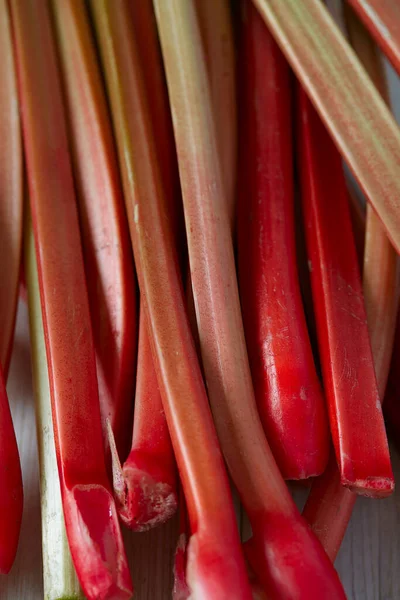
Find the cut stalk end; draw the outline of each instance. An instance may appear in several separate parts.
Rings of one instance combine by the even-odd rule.
[[[132,597],[133,592],[121,534],[112,496],[108,490],[99,484],[89,485],[76,485],[70,490],[64,490],[64,510],[70,546],[76,570],[85,594],[89,599],[104,600],[127,600]]]
[[[395,487],[394,478],[368,477],[366,479],[353,481],[349,482],[344,478],[341,479],[341,484],[357,495],[373,498],[385,498],[389,496],[393,493]]]

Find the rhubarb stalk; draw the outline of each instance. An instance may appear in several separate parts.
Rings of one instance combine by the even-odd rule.
[[[52,406],[53,425],[63,507],[68,539],[75,567],[85,595],[89,599],[126,599],[132,596],[132,587],[116,509],[106,473],[97,385],[95,357],[74,187],[68,144],[64,109],[49,10],[46,2],[41,0],[12,0],[11,10],[18,69],[20,98],[32,217],[36,251],[43,322]]]
[[[296,261],[294,218],[291,101],[291,73],[287,62],[254,6],[246,0],[243,4],[243,44],[241,92],[243,100],[241,114],[241,140],[242,156],[240,160],[242,177],[240,188],[237,228],[241,300],[247,345],[258,408],[267,438],[283,477],[287,479],[302,479],[321,474],[326,466],[329,453],[329,432],[325,403],[315,367],[301,297]]]
[[[255,403],[246,351],[235,270],[231,230],[229,222],[213,124],[212,106],[199,29],[193,2],[155,0],[156,15],[167,77],[179,166],[197,321],[206,380],[215,423],[228,467],[252,523],[253,568],[266,591],[274,598],[343,598],[343,592],[338,578],[321,547],[301,518],[295,507],[266,441]]]
[[[39,285],[32,228],[30,220],[26,219],[27,223],[25,234],[25,269],[28,291],[28,303],[31,352],[39,460],[41,505],[42,537],[43,575],[44,597],[48,600],[59,600],[77,598],[83,598],[72,561],[66,534],[57,465],[52,419],[50,390],[40,298]]]
[[[400,252],[400,179],[397,174],[400,160],[400,131],[393,117],[349,45],[334,23],[323,3],[316,0],[253,0],[285,55],[315,106],[343,156],[384,225],[395,248]]]
[[[326,130],[303,90],[298,86],[298,122],[299,142],[298,146],[304,219],[320,357],[329,413],[332,436],[342,484],[357,493],[370,496],[385,497],[393,491],[394,484],[386,435],[378,392],[368,331],[357,258],[350,217],[347,192],[341,158]]]
[[[135,285],[130,243],[111,127],[94,46],[84,3],[68,0],[61,2],[54,0],[52,6],[57,32],[57,37],[64,77],[74,172],[80,218],[86,274],[97,363],[97,375],[105,445],[108,451],[107,421],[111,427],[119,455],[123,460],[128,453],[133,407],[134,368],[136,347],[136,308]]]
[[[121,470],[118,460],[114,460],[114,485],[121,519],[133,530],[142,531],[163,523],[173,515],[177,507],[177,476],[175,459],[161,399],[159,387],[151,352],[144,307],[142,302],[140,308],[138,353],[134,418],[132,440],[130,452]],[[174,233],[174,238],[179,241],[181,225],[178,212],[180,196],[176,157],[169,106],[153,8],[151,0],[130,3],[130,15],[141,64],[152,123],[157,134],[156,148],[167,205]]]
[[[17,549],[22,518],[23,496],[21,467],[14,429],[5,386],[9,364],[14,330],[18,293],[20,266],[22,226],[22,151],[16,77],[11,35],[11,27],[6,0],[0,0],[0,50],[2,58],[0,68],[0,255],[3,262],[0,291],[0,491],[0,573],[8,573],[14,561]]]
[[[380,399],[384,398],[390,357],[393,344],[394,323],[396,316],[398,297],[398,260],[393,249],[373,211],[369,210],[367,214],[367,232],[365,243],[365,257],[363,273],[364,287],[364,298]],[[325,549],[332,560],[336,558],[354,507],[356,496],[341,486],[339,473],[332,455],[327,471],[315,481],[304,509],[303,514],[323,544]],[[347,25],[352,43],[369,74],[387,102],[388,96],[383,66],[377,49],[364,27],[350,12],[346,12]],[[384,401],[390,397],[390,384]],[[399,373],[396,369],[396,381]]]
[[[396,70],[400,73],[400,4],[394,0],[347,0],[357,13],[359,17],[381,48],[384,53],[392,63]]]
[[[125,0],[92,0],[91,5],[103,61],[117,142],[136,265],[146,318],[149,325],[150,341],[163,403],[188,507],[192,533],[188,548],[187,581],[194,599],[210,597],[216,600],[231,596],[233,589],[237,598],[250,599],[251,595],[240,544],[228,482],[212,419],[197,357],[185,309],[185,302],[178,263],[165,206],[165,199],[151,121],[146,99],[146,93],[131,24],[128,17],[129,3]]]

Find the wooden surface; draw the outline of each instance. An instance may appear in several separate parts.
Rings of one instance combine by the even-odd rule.
[[[8,387],[21,455],[24,481],[25,504],[21,536],[16,563],[8,576],[0,576],[0,600],[42,600],[40,513],[36,440],[31,382],[27,314],[25,305],[20,305],[14,351]],[[336,564],[350,600],[400,600],[400,485],[394,496],[386,500],[359,499]],[[126,535],[127,547],[129,552],[137,600],[166,600],[170,598],[172,576],[171,559],[176,540],[176,522],[172,521],[161,529],[146,534]],[[394,468],[400,482],[400,456],[393,452]],[[304,501],[305,491],[298,491],[295,495],[299,506]]]

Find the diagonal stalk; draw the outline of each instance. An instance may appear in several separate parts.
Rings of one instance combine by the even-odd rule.
[[[73,179],[68,146],[64,108],[49,8],[45,0],[13,0],[11,8],[19,81],[19,88],[33,227],[34,232],[52,408],[53,423],[60,483],[67,534],[75,567],[84,592],[89,600],[126,599],[132,595],[132,587],[116,509],[106,474],[97,385],[95,357]]]
[[[316,108],[342,154],[382,222],[395,248],[400,252],[400,179],[398,175],[398,165],[400,161],[400,131],[395,121],[354,53],[336,26],[320,0],[253,0]]]

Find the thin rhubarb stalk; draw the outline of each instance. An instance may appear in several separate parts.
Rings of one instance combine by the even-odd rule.
[[[315,106],[338,147],[352,170],[361,187],[382,221],[396,249],[400,252],[400,179],[397,174],[400,161],[400,131],[392,116],[349,45],[334,23],[323,3],[317,0],[253,0]]]
[[[212,105],[194,2],[156,0],[154,3],[166,71],[179,165],[196,313],[204,368],[212,411],[222,448],[232,477],[252,524],[255,563],[253,567],[266,590],[274,598],[299,598],[344,597],[341,585],[325,554],[299,515],[295,507],[266,441],[255,403],[244,338],[235,269],[231,230],[227,212],[213,124]]]
[[[218,149],[218,154],[221,164],[223,182],[229,215],[234,219],[236,192],[237,134],[236,85],[236,61],[229,0],[196,0],[196,5],[211,91]]]
[[[395,489],[386,435],[378,392],[368,331],[358,263],[350,218],[347,192],[341,158],[324,126],[300,85],[298,91],[298,122],[299,142],[298,146],[304,219],[320,357],[334,447],[342,484],[358,494],[382,497],[389,495]]]
[[[21,467],[15,434],[5,386],[11,351],[18,294],[21,249],[22,217],[22,153],[17,88],[9,14],[6,0],[0,0],[0,50],[2,57],[0,69],[0,251],[3,262],[0,291],[0,477],[0,573],[8,573],[14,561],[17,549],[22,518],[23,496]]]
[[[133,367],[135,363],[136,341],[136,310],[135,285],[130,243],[111,127],[99,69],[84,3],[71,0],[60,2],[53,0],[52,6],[57,32],[57,37],[64,77],[74,172],[82,233],[82,239],[96,356],[100,406],[103,424],[103,434],[108,452],[107,421],[111,426],[120,459],[126,458],[130,441],[134,383]]]
[[[0,255],[4,263],[1,269],[0,304],[0,361],[5,379],[7,379],[15,322],[18,297],[22,243],[23,182],[22,145],[21,137],[17,85],[7,0],[0,0],[0,53],[3,58],[0,67],[0,212]]]
[[[328,461],[330,440],[325,403],[314,363],[301,296],[296,261],[294,218],[291,100],[291,72],[287,62],[254,6],[246,0],[243,4],[243,43],[241,91],[243,100],[241,110],[241,175],[237,228],[241,302],[248,350],[257,404],[267,439],[283,477],[287,479],[302,479],[322,474]]]
[[[384,53],[392,63],[396,70],[400,73],[400,4],[395,0],[347,0],[357,13],[359,17],[381,48]]]
[[[381,226],[373,213],[370,209],[367,214],[367,232],[365,246],[365,257],[363,273],[364,285],[364,299],[380,398],[383,401],[388,374],[387,365],[393,344],[393,333],[398,301],[398,262]],[[323,544],[325,549],[332,560],[336,558],[354,507],[356,496],[341,486],[339,473],[332,455],[327,471],[315,481],[304,509],[303,514]],[[378,88],[388,103],[388,97],[384,72],[379,54],[366,30],[350,13],[346,12],[346,19],[352,43],[364,65]],[[390,396],[390,384],[385,399],[385,405]],[[396,369],[396,381],[399,373]]]
[[[116,509],[106,474],[96,373],[96,365],[73,179],[68,146],[65,116],[49,10],[44,0],[12,0],[11,11],[16,50],[23,129],[33,226],[34,231],[51,398],[56,451],[66,528],[73,561],[85,595],[89,599],[127,599],[132,595],[132,587]]]
[[[91,5],[103,61],[118,147],[126,201],[140,289],[144,300],[145,315],[149,325],[150,341],[163,403],[188,507],[192,533],[188,549],[187,581],[194,599],[210,597],[216,600],[229,597],[234,589],[236,597],[249,599],[251,595],[242,554],[227,477],[220,452],[197,357],[185,310],[185,302],[177,257],[165,208],[165,200],[154,140],[156,133],[152,128],[146,98],[145,89],[131,24],[128,17],[129,3],[125,0],[92,0]]]
[[[400,365],[400,310],[398,314],[391,363],[383,405],[385,418],[389,431],[393,433],[393,440],[399,450],[400,448],[400,383],[399,379]]]
[[[152,356],[144,309],[142,305],[140,309],[138,353],[134,419],[132,441],[130,452],[121,471],[118,460],[114,460],[114,486],[120,515],[123,521],[133,530],[142,531],[163,523],[173,515],[177,506],[177,478],[176,465]],[[174,230],[174,239],[180,238],[180,228],[178,202],[180,200],[178,175],[171,119],[153,8],[151,0],[130,3],[130,15],[143,74],[152,122],[157,135],[156,148],[168,210]]]
[[[30,339],[37,433],[40,476],[43,573],[44,599],[49,600],[62,600],[83,598],[72,561],[66,534],[57,465],[52,419],[50,390],[40,298],[39,285],[32,228],[30,218],[25,230],[25,270],[27,277]]]

